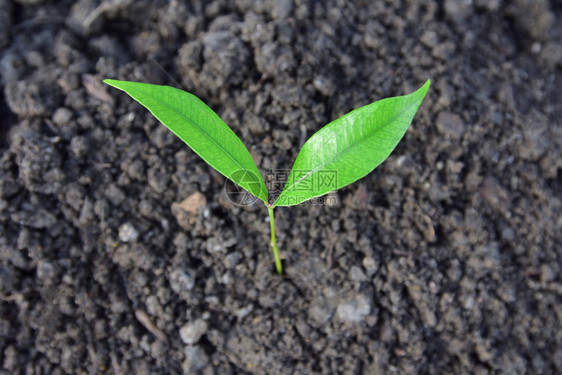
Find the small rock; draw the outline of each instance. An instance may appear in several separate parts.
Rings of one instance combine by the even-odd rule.
[[[558,43],[553,41],[548,41],[545,45],[541,50],[540,56],[543,62],[549,67],[553,70],[556,66],[561,67],[562,65],[562,43]]]
[[[493,177],[488,177],[484,179],[484,180],[479,190],[479,194],[483,201],[494,208],[499,209],[504,209],[509,206],[510,199],[508,191],[501,186],[497,180]]]
[[[154,208],[151,202],[148,200],[142,199],[139,203],[139,211],[143,216],[148,217],[149,217],[153,216],[154,212]]]
[[[478,340],[474,348],[477,355],[481,362],[488,362],[492,360],[493,356],[493,354],[490,350],[490,344],[486,341],[482,340]]]
[[[195,223],[196,217],[198,210],[206,205],[207,201],[204,195],[198,192],[195,192],[182,201],[173,203],[171,209],[173,214],[176,218],[179,226],[185,229],[189,229],[191,225]]]
[[[30,211],[23,211],[14,213],[11,217],[14,222],[34,228],[39,229],[43,228],[47,228],[55,224],[57,221],[56,217],[48,211],[42,208],[39,208],[32,212]]]
[[[366,271],[368,276],[371,277],[374,275],[378,268],[376,261],[373,257],[366,257],[362,260],[362,264]]]
[[[235,267],[238,263],[240,259],[241,255],[239,252],[232,252],[234,253],[230,253],[225,256],[224,261],[226,268],[231,269]]]
[[[123,242],[136,242],[139,236],[139,233],[131,223],[127,222],[120,226],[118,231],[119,239]]]
[[[455,259],[452,259],[449,266],[446,272],[447,276],[451,281],[456,282],[462,277],[462,271],[461,266],[459,260]]]
[[[334,94],[336,87],[333,82],[329,79],[324,77],[318,77],[313,80],[313,84],[316,90],[317,90],[323,95],[327,97],[331,97]]]
[[[202,335],[206,333],[208,327],[207,322],[202,319],[198,319],[195,321],[187,324],[180,328],[180,336],[183,342],[188,345],[192,345],[198,342],[202,336]]]
[[[54,123],[59,126],[63,126],[68,124],[72,118],[73,113],[69,109],[64,107],[61,107],[56,110],[55,111],[52,118]]]
[[[137,180],[141,180],[142,181],[145,177],[145,169],[143,161],[137,159],[128,165],[127,170],[128,175],[132,178]]]
[[[364,183],[360,183],[357,188],[355,192],[349,199],[349,205],[353,208],[359,210],[366,209],[369,205],[370,195]]]
[[[362,320],[367,315],[371,312],[371,306],[368,299],[364,295],[360,295],[352,300],[344,302],[339,304],[336,311],[336,315],[340,321],[347,322],[358,322]]]
[[[111,208],[109,203],[104,199],[99,199],[95,201],[93,209],[95,214],[102,220],[105,220],[108,216],[110,212]]]
[[[36,271],[38,279],[42,281],[46,284],[49,285],[53,283],[58,274],[58,271],[55,265],[51,263],[42,261],[37,265],[37,269]]]
[[[497,293],[503,302],[507,303],[511,303],[515,302],[517,297],[515,291],[511,286],[507,285],[504,284],[497,289]]]
[[[419,230],[423,233],[424,239],[428,242],[433,242],[435,239],[435,229],[433,223],[431,219],[428,215],[424,214],[421,214],[420,216],[415,219],[416,226],[417,226]]]
[[[534,40],[548,40],[552,28],[555,21],[555,17],[551,9],[550,1],[546,0],[514,0],[509,3],[508,11],[513,19],[515,27],[516,36],[521,36],[521,34],[528,36]]]
[[[460,301],[464,309],[465,308],[467,310],[472,310],[475,304],[475,298],[473,295],[467,294],[462,294],[459,298]]]
[[[420,38],[420,41],[425,45],[432,48],[436,46],[437,46],[439,40],[436,32],[431,30],[427,30],[429,31],[424,32]]]
[[[515,238],[515,234],[514,230],[510,227],[505,227],[501,232],[501,236],[502,240],[507,241],[511,241]]]
[[[293,0],[278,0],[274,2],[275,6],[274,7],[273,16],[278,19],[284,19],[288,17],[291,13],[293,9]]]
[[[558,273],[554,265],[548,264],[543,264],[540,268],[540,280],[543,282],[550,282],[556,279]]]
[[[161,194],[166,190],[168,183],[170,179],[170,175],[163,171],[159,171],[152,168],[148,172],[148,183],[151,188],[157,193]]]
[[[73,183],[69,183],[63,188],[62,195],[62,201],[66,203],[67,205],[71,207],[76,211],[80,211],[83,205],[85,194],[86,193],[83,186]]]
[[[20,189],[20,187],[14,179],[5,175],[4,174],[0,180],[0,197],[3,198],[9,198],[16,194]]]
[[[221,252],[226,252],[226,250],[234,245],[238,242],[237,238],[233,237],[224,240],[220,240],[216,238],[212,237],[206,241],[206,245],[205,247],[208,252],[212,254],[214,253]]]
[[[252,312],[254,308],[254,304],[250,304],[246,306],[235,311],[235,315],[237,316],[239,322],[240,321],[242,320]]]
[[[165,127],[159,125],[150,135],[150,139],[159,149],[163,149],[172,145],[177,141],[177,137]]]
[[[196,215],[199,208],[204,207],[207,203],[205,196],[199,192],[195,192],[179,203],[181,209],[188,213],[192,215]]]
[[[14,81],[8,83],[4,89],[5,98],[9,107],[12,112],[23,117],[30,117],[41,116],[49,114],[49,107],[54,101],[51,89],[50,91],[44,87],[30,81]]]
[[[308,310],[308,316],[311,321],[311,325],[315,327],[319,327],[327,323],[331,318],[335,309],[325,300],[319,300],[312,303]]]
[[[424,322],[427,327],[434,327],[437,323],[437,318],[433,310],[428,306],[424,306],[421,310],[421,315]]]
[[[352,266],[350,272],[350,279],[356,282],[363,282],[368,280],[367,276],[365,274],[361,269],[360,267],[356,266]]]
[[[18,368],[19,364],[18,356],[18,352],[14,346],[13,345],[9,345],[2,353],[3,357],[3,368],[8,370],[12,373],[17,373]]]
[[[89,150],[89,142],[87,137],[83,136],[74,136],[71,140],[70,147],[72,152],[77,158],[81,158],[85,155],[86,155]]]
[[[68,94],[72,91],[78,89],[80,86],[80,81],[79,76],[75,73],[71,71],[64,71],[61,75],[57,82],[58,85],[64,94]]]
[[[437,128],[441,134],[450,136],[455,139],[462,137],[465,127],[464,123],[460,117],[456,114],[449,112],[440,112],[437,118],[436,123]]]
[[[169,279],[170,285],[173,291],[182,297],[186,297],[188,292],[192,290],[195,284],[194,278],[191,273],[185,270],[181,269],[175,269],[171,274]]]
[[[446,0],[444,6],[445,13],[452,19],[457,22],[464,20],[471,12],[472,0]]]
[[[110,200],[113,205],[118,206],[124,201],[126,197],[122,190],[114,184],[110,184],[105,193],[107,198]]]
[[[184,351],[185,355],[185,359],[182,364],[182,369],[184,374],[193,374],[198,373],[208,364],[209,360],[207,355],[201,347],[197,346],[186,347]]]
[[[175,235],[175,236],[173,240],[173,244],[176,249],[176,252],[180,254],[184,253],[187,251],[189,244],[189,240],[187,236],[184,232],[180,232]]]
[[[1,81],[2,85],[6,85],[9,82],[15,81],[19,79],[22,75],[25,67],[21,60],[21,56],[16,52],[16,48],[14,47],[12,48],[4,49],[3,55],[0,59],[0,73]],[[2,31],[0,29],[0,45],[2,36],[1,35]],[[2,17],[0,14],[0,18]]]
[[[262,135],[269,131],[269,125],[267,121],[261,117],[257,116],[253,112],[248,111],[244,116],[243,122],[248,125],[247,126],[250,132],[255,135]]]
[[[211,91],[218,90],[226,85],[237,85],[242,83],[247,75],[250,64],[251,58],[250,52],[244,43],[239,38],[229,31],[217,31],[206,33],[203,37],[204,48],[202,53],[205,62],[201,73],[194,77],[197,83],[205,82],[206,87]]]

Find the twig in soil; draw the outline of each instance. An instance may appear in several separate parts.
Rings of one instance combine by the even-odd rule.
[[[93,165],[99,170],[104,169],[110,168],[113,166],[109,163],[97,163]]]
[[[243,368],[243,365],[239,364],[240,361],[231,355],[225,350],[223,350],[216,348],[217,351],[225,356],[230,363],[239,370],[245,372],[247,371]]]
[[[93,23],[103,14],[107,7],[106,3],[102,3],[97,7],[84,19],[82,23],[82,27],[86,30],[89,30]]]
[[[165,333],[161,330],[155,326],[155,325],[151,320],[147,313],[141,310],[135,310],[135,316],[140,323],[150,332],[161,341],[167,342],[167,337]]]
[[[7,302],[12,302],[14,301],[19,303],[23,298],[24,297],[20,294],[19,294],[15,293],[17,294],[4,295],[0,295],[0,300]]]

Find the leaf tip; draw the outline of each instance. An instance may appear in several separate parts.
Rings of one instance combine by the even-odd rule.
[[[117,80],[109,79],[103,79],[102,82],[109,85],[113,87],[116,87],[116,83],[118,82]]]
[[[423,100],[431,84],[431,80],[429,78],[424,85],[419,89],[417,90],[416,94],[420,95],[421,99]]]

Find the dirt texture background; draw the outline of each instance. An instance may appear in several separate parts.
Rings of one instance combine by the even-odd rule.
[[[562,366],[562,123],[562,4],[555,0],[391,1],[220,0],[183,2],[174,0],[0,0],[0,374],[453,374],[555,374]],[[99,82],[105,77],[186,87],[215,109],[250,149],[261,171],[290,168],[304,140],[323,125],[353,109],[385,97],[411,93],[431,77],[432,86],[403,141],[387,161],[367,177],[330,195],[337,203],[276,209],[280,247],[287,277],[274,274],[266,210],[262,204],[240,207],[231,204],[223,192],[224,180],[130,97]]]

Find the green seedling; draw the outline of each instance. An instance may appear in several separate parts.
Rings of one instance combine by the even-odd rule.
[[[370,173],[389,156],[404,135],[431,85],[429,80],[419,89],[409,95],[387,98],[356,109],[326,125],[309,138],[300,150],[281,194],[270,201],[265,183],[248,150],[242,142],[215,112],[193,94],[169,86],[105,79],[105,83],[125,92],[145,107],[162,123],[190,147],[197,154],[224,176],[264,202],[268,210],[271,232],[271,243],[277,271],[282,276],[283,271],[275,234],[274,208],[278,206],[292,206],[323,195],[352,183]]]

